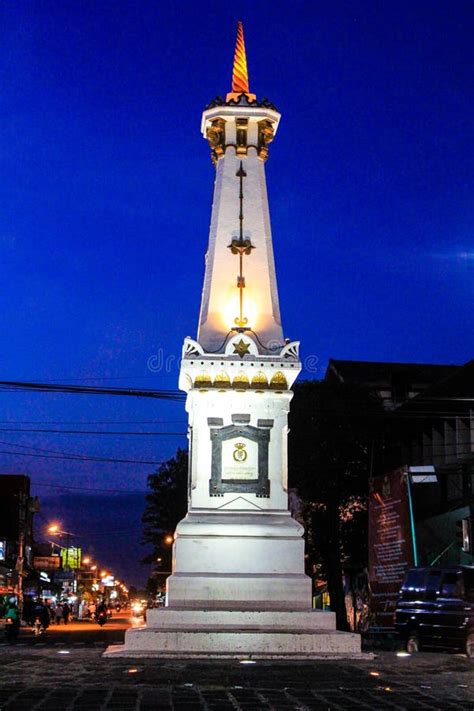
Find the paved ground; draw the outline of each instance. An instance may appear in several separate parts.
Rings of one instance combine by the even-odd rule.
[[[380,652],[373,661],[331,661],[282,663],[262,662],[252,665],[243,665],[236,661],[215,662],[109,659],[100,657],[105,644],[97,641],[95,648],[82,647],[69,636],[69,642],[63,643],[51,635],[50,641],[23,640],[24,645],[0,646],[0,711],[40,710],[45,711],[157,711],[165,709],[187,711],[195,709],[222,710],[286,710],[391,709],[458,709],[474,709],[474,664],[461,655],[421,654],[410,657],[398,657],[395,652]]]
[[[0,711],[144,711],[241,710],[336,711],[340,709],[441,709],[474,709],[474,663],[462,655],[426,653],[400,658],[395,651],[377,651],[375,660],[368,661],[321,661],[309,663],[260,662],[255,664],[242,664],[237,661],[210,662],[142,659],[103,659],[101,655],[107,645],[121,643],[130,621],[125,618],[115,618],[103,628],[87,622],[50,628],[44,637],[35,638],[30,630],[23,629],[16,645],[7,645],[0,636]]]

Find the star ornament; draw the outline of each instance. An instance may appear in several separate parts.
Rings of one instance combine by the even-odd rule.
[[[244,355],[249,353],[249,347],[250,343],[246,342],[241,338],[239,342],[234,343],[234,353],[238,354],[242,359]]]

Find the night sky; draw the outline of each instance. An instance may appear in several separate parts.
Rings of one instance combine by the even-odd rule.
[[[210,100],[229,91],[237,18],[244,21],[251,90],[275,103],[283,117],[266,166],[281,308],[286,337],[301,340],[307,377],[323,377],[328,358],[462,364],[474,356],[473,57],[474,5],[470,1],[302,2],[206,2],[18,0],[0,6],[0,168],[1,380],[49,381],[79,384],[176,389],[182,338],[196,333],[214,177],[207,144],[200,135],[201,111]],[[140,582],[139,551],[141,499],[152,465],[63,460],[65,454],[161,462],[187,443],[184,405],[129,398],[1,392],[1,430],[36,429],[176,433],[157,436],[1,431],[0,473],[28,473],[44,505],[39,524],[54,518],[89,542],[99,560],[130,581]],[[127,490],[130,494],[92,493],[93,488]]]

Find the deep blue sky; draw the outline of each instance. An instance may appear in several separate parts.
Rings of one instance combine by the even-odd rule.
[[[207,144],[200,135],[200,115],[207,102],[229,90],[236,20],[244,20],[251,90],[270,98],[282,112],[282,120],[266,166],[281,305],[286,336],[302,341],[303,358],[312,357],[313,375],[322,377],[328,358],[463,363],[474,354],[474,317],[473,4],[469,1],[312,2],[243,0],[236,4],[123,0],[86,2],[17,0],[0,6],[0,272],[2,285],[0,379],[78,382],[89,384],[175,388],[182,338],[196,332],[214,177]],[[1,424],[83,422],[83,429],[185,432],[184,407],[123,398],[1,394]],[[43,485],[142,489],[153,466],[85,463],[1,454],[0,472],[25,472],[38,484],[38,495],[62,492]],[[4,433],[0,451],[20,451],[17,445],[99,456],[160,461],[169,457],[185,438]],[[152,373],[147,366],[150,357],[161,353],[173,359],[169,368]],[[110,420],[121,425],[97,425]]]

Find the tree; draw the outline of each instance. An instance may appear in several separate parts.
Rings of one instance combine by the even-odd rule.
[[[161,464],[156,472],[148,477],[147,484],[150,491],[146,496],[146,505],[142,520],[144,525],[142,542],[152,546],[152,552],[143,559],[142,563],[154,563],[154,568],[148,586],[150,592],[156,592],[157,583],[162,584],[167,574],[171,571],[172,559],[172,542],[170,538],[173,534],[178,523],[187,514],[188,494],[188,452],[178,448],[176,456]]]
[[[289,485],[295,487],[302,501],[302,512],[306,528],[308,560],[311,566],[327,579],[332,609],[336,612],[337,629],[348,630],[343,584],[343,565],[365,567],[367,545],[367,500],[371,461],[381,405],[366,389],[324,381],[307,381],[294,385],[295,395],[290,412],[289,461]]]

